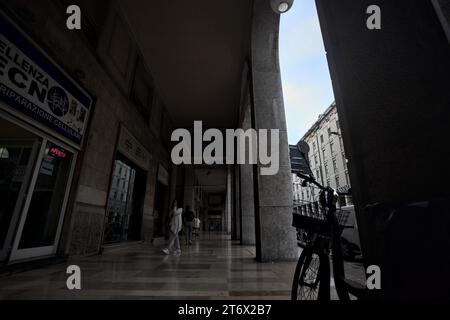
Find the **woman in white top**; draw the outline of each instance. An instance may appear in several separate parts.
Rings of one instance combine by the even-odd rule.
[[[170,221],[169,224],[170,228],[169,235],[169,239],[167,248],[162,250],[166,254],[181,254],[180,244],[179,239],[179,233],[182,228],[182,208],[177,208],[177,202],[175,199],[172,204],[171,209],[169,216]]]

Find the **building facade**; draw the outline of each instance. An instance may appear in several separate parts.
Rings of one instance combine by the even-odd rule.
[[[309,147],[308,159],[313,175],[322,185],[331,187],[339,191],[345,192],[351,188],[350,180],[347,165],[347,158],[345,152],[340,128],[338,115],[335,102],[326,109],[326,110],[300,140],[307,143]],[[310,186],[302,187],[300,178],[294,175],[293,178],[293,196],[295,201],[316,202],[318,195],[318,188]],[[348,196],[344,197],[340,197],[339,205],[343,206],[352,205],[351,197]]]

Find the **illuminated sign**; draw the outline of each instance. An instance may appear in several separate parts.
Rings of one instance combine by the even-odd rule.
[[[57,147],[56,146],[49,149],[48,154],[49,155],[54,158],[58,159],[61,158],[65,158],[66,156],[65,150],[63,148]]]

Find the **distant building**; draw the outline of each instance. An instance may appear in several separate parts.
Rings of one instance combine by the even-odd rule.
[[[329,186],[339,191],[347,191],[350,187],[350,182],[345,153],[340,128],[336,104],[334,103],[326,109],[326,110],[306,133],[300,141],[304,141],[309,145],[310,149],[308,156],[311,169],[316,180],[325,186]],[[293,185],[294,201],[314,202],[317,201],[318,191],[316,187],[302,187],[300,178],[293,176]],[[351,197],[341,197],[339,203],[341,206],[352,205]]]

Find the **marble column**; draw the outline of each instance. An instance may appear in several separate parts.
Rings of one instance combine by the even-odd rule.
[[[291,174],[284,107],[278,55],[278,37],[280,16],[272,10],[268,0],[254,0],[251,42],[252,48],[251,52],[254,125],[256,129],[279,129],[279,171],[274,175],[261,175],[261,166],[258,164],[256,181],[257,185],[256,205],[255,209],[256,217],[256,237],[257,260],[262,261],[293,260],[297,258],[297,248],[296,233],[292,225],[292,189]]]

